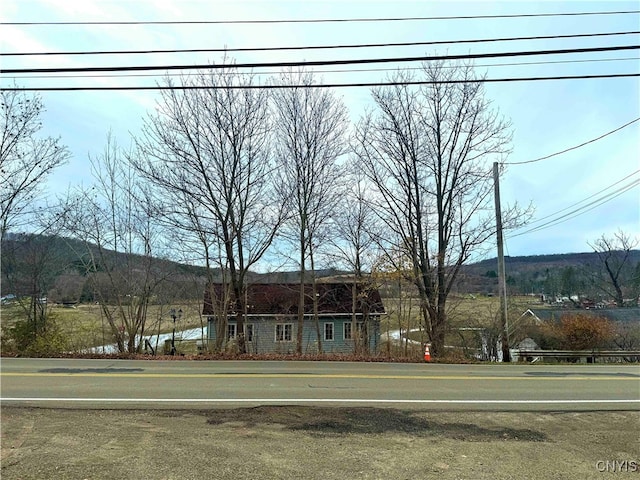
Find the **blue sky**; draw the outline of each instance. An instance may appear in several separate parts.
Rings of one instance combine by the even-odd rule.
[[[95,50],[224,48],[432,41],[627,31],[640,31],[640,14],[600,16],[418,21],[412,22],[326,24],[73,26],[3,26],[0,30],[0,52]],[[251,20],[331,18],[457,16],[627,10],[639,10],[639,2],[582,2],[322,1],[245,2],[239,1],[134,1],[4,0],[0,5],[2,22],[33,21],[90,21]],[[640,116],[639,78],[494,83],[486,84],[486,95],[513,124],[513,150],[508,162],[522,162],[552,154],[595,138]],[[501,182],[503,204],[533,202],[538,220],[560,211],[567,213],[640,178],[640,121],[587,146],[539,162],[509,166]],[[153,109],[157,93],[136,91],[112,92],[42,92],[47,111],[44,119],[47,135],[60,135],[74,157],[56,173],[47,188],[53,193],[65,190],[67,186],[90,182],[87,156],[99,154],[111,129],[121,145],[128,146],[130,134],[138,131],[143,115]],[[620,230],[640,237],[640,186],[636,187],[581,215],[536,232],[507,237],[506,251],[509,256],[589,251],[588,242]],[[232,55],[238,62],[294,61],[348,58],[411,56],[436,53],[460,54],[640,44],[640,35],[625,36],[429,46],[330,51],[240,53]],[[640,72],[640,51],[629,51],[477,60],[478,70],[491,78]],[[112,56],[0,57],[2,68],[172,64],[205,64],[221,57],[213,53]],[[158,78],[149,77],[15,78],[20,86],[127,85],[153,85]],[[367,88],[339,89],[355,121],[370,102]],[[322,72],[324,83],[384,80],[387,71],[347,73]],[[1,74],[0,85],[9,87],[14,78]],[[354,67],[363,69],[390,68],[384,64]],[[565,62],[522,65],[526,62]],[[521,65],[495,66],[513,62]],[[333,69],[319,66],[317,71]]]

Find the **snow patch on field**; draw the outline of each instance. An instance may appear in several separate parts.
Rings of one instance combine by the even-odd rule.
[[[170,340],[172,336],[171,332],[158,335],[154,335],[144,336],[142,341],[143,349],[144,351],[145,340],[148,340],[155,350],[161,350],[166,340]],[[206,338],[206,330],[204,331],[200,328],[195,328],[181,331],[176,331],[175,336],[176,341],[181,340],[190,340],[202,338],[203,334]],[[88,353],[111,354],[118,353],[117,345],[114,343],[95,347],[84,350],[83,353]]]

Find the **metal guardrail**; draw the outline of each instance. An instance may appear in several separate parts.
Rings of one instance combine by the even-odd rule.
[[[534,357],[570,358],[597,357],[640,357],[640,350],[517,350],[519,358]]]
[[[583,358],[595,360],[597,358],[612,358],[616,357],[620,358],[631,359],[636,362],[640,361],[640,350],[515,350],[520,360],[532,359],[534,361],[543,358],[549,358],[564,359],[573,358],[578,359]]]

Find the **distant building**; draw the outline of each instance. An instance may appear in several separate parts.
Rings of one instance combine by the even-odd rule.
[[[355,302],[353,296],[353,285],[348,283],[318,283],[316,287],[318,299],[318,315],[323,353],[353,353],[359,345],[371,353],[377,353],[380,342],[380,316],[385,313],[378,289],[357,286]],[[251,284],[247,286],[246,297],[245,338],[248,353],[295,353],[298,324],[298,309],[300,284],[282,284]],[[213,284],[205,292],[203,314],[207,319],[209,341],[224,345],[235,340],[238,334],[236,314],[233,310],[234,302],[222,284]],[[317,332],[313,313],[312,284],[304,284],[304,319],[302,352],[312,354],[317,352]]]

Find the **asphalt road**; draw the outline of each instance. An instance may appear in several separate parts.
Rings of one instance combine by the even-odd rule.
[[[640,410],[640,367],[635,365],[458,365],[330,362],[258,361],[150,361],[61,359],[23,359],[3,358],[0,364],[0,401],[3,406],[14,405],[87,408],[185,408],[269,405],[318,405],[389,406],[406,408],[460,410],[517,410],[521,411],[566,410]]]

